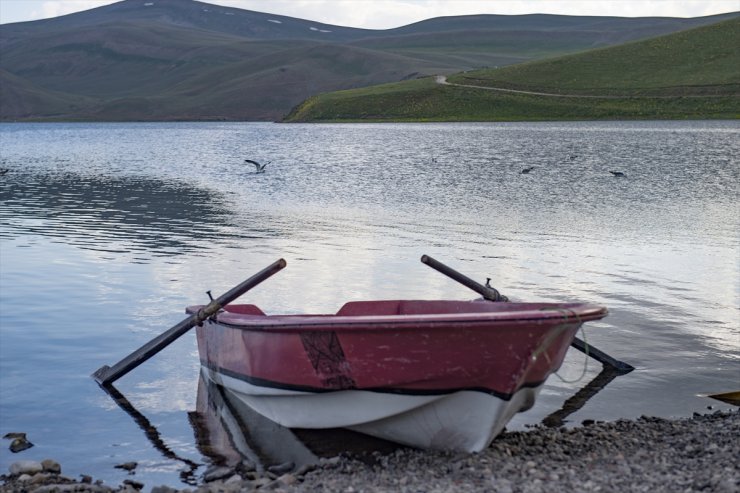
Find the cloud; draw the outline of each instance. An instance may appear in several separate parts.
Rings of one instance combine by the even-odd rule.
[[[55,17],[98,7],[112,3],[110,0],[67,0],[51,1],[42,2],[41,9],[41,13],[40,17],[44,18]]]
[[[403,25],[434,17],[460,15],[487,14],[503,14],[507,15],[541,13],[573,15],[614,16],[635,17],[639,16],[694,17],[734,11],[738,9],[738,0],[684,0],[679,2],[672,0],[464,0],[445,0],[210,0],[211,3],[256,11],[267,12],[345,26],[384,29]]]

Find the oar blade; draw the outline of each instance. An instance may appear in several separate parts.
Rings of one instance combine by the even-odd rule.
[[[108,385],[126,374],[156,354],[182,335],[198,323],[200,323],[198,314],[195,314],[182,321],[165,332],[156,337],[111,367],[105,365],[93,373],[92,376],[99,385]]]
[[[619,374],[626,374],[636,369],[631,365],[622,361],[618,360],[580,339],[576,337],[572,341],[571,346],[596,360],[606,367],[611,368]]]
[[[280,259],[211,302],[197,313],[192,315],[153,339],[111,367],[104,365],[91,375],[99,385],[105,386],[112,383],[156,354],[193,327],[215,314],[224,306],[230,303],[243,294],[284,268],[287,264],[284,259]]]

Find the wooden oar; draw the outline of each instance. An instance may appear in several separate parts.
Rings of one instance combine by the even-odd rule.
[[[601,351],[593,346],[574,336],[571,346],[598,361],[604,365],[611,367],[621,374],[625,374],[634,370],[634,367],[626,363],[616,359]]]
[[[200,324],[211,316],[217,313],[220,309],[263,281],[270,277],[286,266],[286,260],[280,259],[269,266],[230,290],[210,303],[200,310],[150,341],[111,367],[105,365],[91,375],[99,384],[104,386],[110,384],[138,366],[159,352],[194,326]]]
[[[462,274],[434,259],[426,255],[422,255],[421,262],[457,281],[480,294],[483,298],[493,302],[508,301],[508,299],[493,288],[485,286]],[[634,367],[616,359],[575,337],[571,346],[602,363],[613,368],[619,373],[624,374],[634,370]]]

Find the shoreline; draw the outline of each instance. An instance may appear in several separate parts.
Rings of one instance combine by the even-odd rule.
[[[274,120],[212,119],[154,119],[150,120],[76,119],[55,119],[43,117],[33,118],[0,120],[0,124],[8,125],[19,124],[108,124],[112,125],[123,124],[179,124],[218,123],[241,124],[276,124],[289,125],[304,124],[311,125],[334,124],[399,124],[406,123],[410,124],[481,123],[510,123],[514,124],[525,123],[594,123],[617,122],[740,122],[740,113],[732,116],[723,115],[715,116],[710,115],[698,116],[681,116],[671,117],[664,115],[657,115],[652,117],[643,115],[632,116],[594,117],[570,117],[554,118],[549,116],[535,117],[471,119],[454,117],[436,118],[421,117],[417,118],[365,118],[361,117],[353,118],[320,119],[308,120],[289,120],[282,118]]]
[[[482,492],[529,493],[552,491],[583,491],[710,492],[727,493],[740,491],[740,411],[734,410],[678,419],[643,417],[636,420],[619,420],[612,422],[586,422],[575,428],[550,428],[538,426],[526,431],[506,432],[497,437],[489,448],[477,454],[401,449],[386,455],[377,452],[364,456],[343,454],[297,471],[274,469],[258,475],[245,461],[238,468],[210,467],[201,477],[197,486],[176,489],[165,486],[144,486],[133,477],[115,488],[85,475],[80,480],[64,477],[62,467],[53,460],[41,462],[21,461],[11,464],[11,470],[0,476],[0,493],[40,493],[69,492],[102,493],[119,492],[184,493],[228,493],[242,491],[312,492],[317,491],[357,493],[385,491],[432,492],[478,491]]]

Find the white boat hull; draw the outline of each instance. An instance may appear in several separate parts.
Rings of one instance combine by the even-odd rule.
[[[521,388],[507,400],[485,392],[464,390],[444,394],[418,395],[387,393],[358,390],[344,390],[314,393],[254,385],[203,366],[202,370],[205,377],[226,388],[249,407],[272,421],[289,428],[346,428],[406,445],[427,449],[452,450],[471,452],[478,452],[486,448],[516,413],[531,408],[542,386]]]

